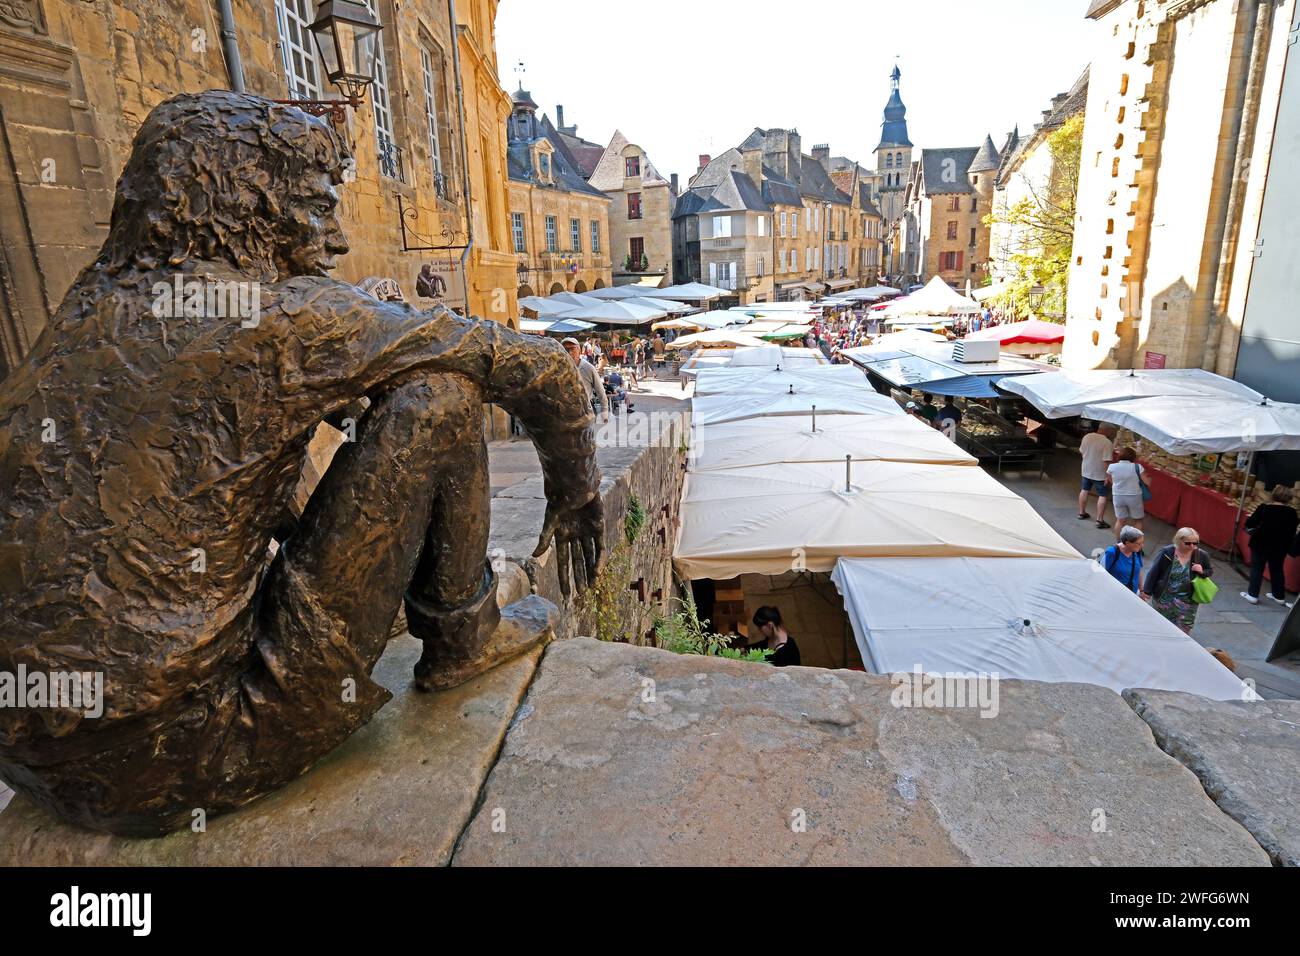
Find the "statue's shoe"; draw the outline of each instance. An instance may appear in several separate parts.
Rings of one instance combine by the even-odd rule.
[[[415,669],[415,686],[424,691],[445,690],[459,685],[501,664],[553,640],[558,609],[552,603],[537,595],[530,595],[498,611],[493,588],[484,600],[454,612],[440,612],[423,609],[407,595],[406,610],[410,633],[424,642],[424,652]]]

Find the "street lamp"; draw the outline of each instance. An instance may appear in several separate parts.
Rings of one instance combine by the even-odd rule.
[[[313,35],[328,80],[342,91],[344,98],[329,100],[292,100],[278,101],[294,105],[316,116],[328,114],[331,122],[341,127],[346,119],[345,107],[358,108],[364,101],[366,89],[374,81],[377,46],[382,25],[364,4],[350,0],[324,0],[317,9],[317,19],[307,28]]]
[[[1040,285],[1035,285],[1029,291],[1028,295],[1030,308],[1033,313],[1041,313],[1042,306],[1045,298],[1045,288]]]

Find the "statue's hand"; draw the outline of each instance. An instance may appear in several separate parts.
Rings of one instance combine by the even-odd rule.
[[[554,541],[556,550],[557,570],[561,591],[567,598],[570,594],[570,568],[579,590],[593,585],[600,566],[604,528],[603,502],[598,493],[584,505],[571,509],[560,509],[548,504],[544,525],[534,557],[540,557]]]

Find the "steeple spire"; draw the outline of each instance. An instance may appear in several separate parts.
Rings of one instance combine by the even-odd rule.
[[[890,77],[891,95],[884,111],[884,119],[880,144],[877,148],[898,146],[909,147],[913,145],[909,139],[906,121],[906,108],[901,98],[900,87],[901,71],[896,63]]]

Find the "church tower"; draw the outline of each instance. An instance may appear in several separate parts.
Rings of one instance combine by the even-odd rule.
[[[910,172],[913,145],[909,139],[906,118],[906,108],[901,98],[900,89],[901,71],[896,64],[891,74],[891,94],[884,111],[880,143],[876,148],[877,170],[880,186],[880,208],[887,227],[897,221],[904,213],[904,194]]]

